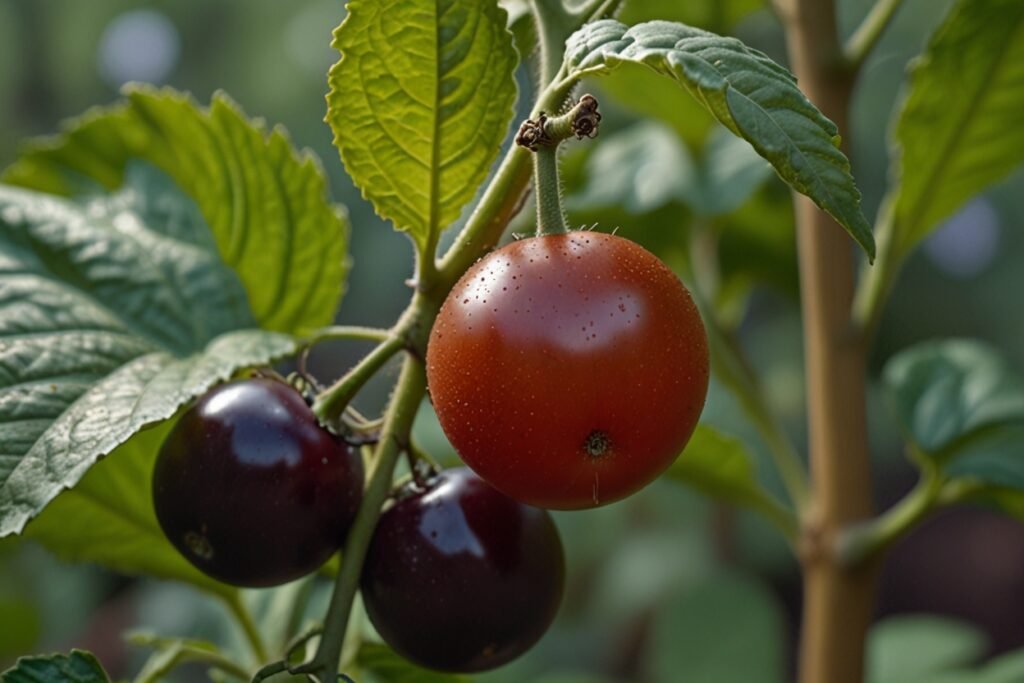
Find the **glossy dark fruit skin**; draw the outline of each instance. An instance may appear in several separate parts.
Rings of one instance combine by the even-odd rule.
[[[448,295],[430,335],[427,357],[428,380],[433,403],[444,431],[467,465],[488,482],[514,499],[555,510],[588,508],[618,500],[642,488],[666,469],[683,449],[697,423],[705,401],[709,374],[708,341],[697,307],[678,278],[654,255],[625,238],[593,232],[577,232],[518,240],[494,252],[472,266]]]
[[[411,483],[379,520],[362,570],[361,589],[368,616],[383,639],[399,654],[418,665],[439,671],[470,673],[496,668],[519,656],[539,640],[553,621],[561,600],[564,581],[564,554],[557,530],[548,512],[518,503],[489,486],[465,467],[441,472],[422,487]]]
[[[152,488],[156,517],[169,540],[194,566],[213,578],[232,585],[255,587],[278,585],[304,576],[315,570],[341,546],[357,511],[363,488],[363,465],[359,452],[321,427],[303,399],[292,387],[278,381],[258,378],[231,382],[214,388],[183,414],[162,445],[155,465]]]

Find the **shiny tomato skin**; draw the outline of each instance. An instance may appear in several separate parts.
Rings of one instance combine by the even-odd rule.
[[[316,570],[341,546],[356,515],[363,491],[364,470],[359,451],[322,427],[300,394],[289,385],[272,379],[254,378],[230,382],[215,387],[182,414],[163,443],[156,460],[151,486],[156,517],[167,538],[192,565],[212,578],[235,586],[266,587],[298,579]]]
[[[556,616],[564,590],[565,562],[560,536],[549,512],[516,502],[488,485],[466,467],[442,471],[422,484],[411,482],[399,491],[396,502],[384,511],[375,530],[361,573],[361,590],[367,614],[382,638],[399,654],[422,667],[446,672],[473,673],[495,669],[522,655],[542,637]]]
[[[654,255],[627,239],[591,231],[522,239],[493,252],[469,269],[447,297],[432,330],[426,358],[431,397],[443,429],[466,464],[497,489],[522,502],[552,509],[578,509],[598,506],[626,497],[652,481],[673,462],[692,434],[704,405],[709,376],[708,340],[697,308],[681,281]]]

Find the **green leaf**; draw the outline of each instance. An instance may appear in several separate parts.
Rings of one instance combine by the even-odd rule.
[[[496,3],[473,0],[352,0],[348,5],[349,15],[336,32],[333,46],[343,54],[340,61],[329,71],[328,120],[347,171],[381,216],[392,221],[398,230],[408,231],[420,249],[430,249],[443,229],[455,222],[487,174],[503,142],[513,111],[517,88],[513,76],[517,60],[503,9]]]
[[[347,223],[343,213],[328,200],[326,182],[318,160],[309,152],[297,153],[281,127],[268,133],[260,121],[249,121],[225,94],[215,94],[209,109],[200,109],[189,96],[169,90],[136,86],[126,91],[126,101],[109,108],[98,108],[67,124],[63,135],[33,143],[1,179],[6,183],[70,197],[102,188],[111,191],[120,187],[132,159],[143,159],[163,170],[197,205],[216,244],[221,260],[238,274],[247,294],[249,307],[261,328],[298,334],[332,322],[346,274]]]
[[[98,459],[114,450],[140,429],[171,417],[182,404],[242,367],[264,364],[293,352],[297,343],[292,337],[259,329],[246,303],[246,290],[221,259],[200,214],[164,175],[146,166],[128,169],[126,188],[113,196],[79,202],[0,185],[0,425],[0,537],[18,532],[62,490],[74,486]]]
[[[965,446],[976,436],[996,436],[1001,429],[1014,425],[1024,425],[1024,384],[997,352],[980,342],[969,340],[948,340],[921,344],[899,353],[888,362],[883,373],[883,380],[902,428],[920,451],[943,460]]]
[[[915,615],[889,618],[874,626],[869,637],[867,658],[869,683],[911,683],[929,681],[934,675],[973,663],[981,658],[988,646],[986,636],[975,627],[964,622],[933,616]]]
[[[80,650],[72,650],[70,655],[57,655],[25,657],[18,660],[14,667],[0,674],[1,683],[106,683],[110,680],[95,656],[88,652]]]
[[[722,433],[704,424],[699,424],[684,451],[676,460],[666,473],[669,478],[683,483],[709,496],[746,506],[773,517],[784,524],[789,524],[778,517],[783,508],[758,483],[751,454],[740,440]]]
[[[1024,650],[1018,650],[994,659],[985,666],[975,670],[959,670],[955,672],[943,673],[909,681],[902,681],[898,683],[1018,683],[1024,679]]]
[[[769,168],[748,144],[719,127],[712,135],[701,158],[695,159],[672,131],[659,123],[642,122],[605,140],[594,149],[586,164],[588,181],[582,192],[570,200],[569,207],[580,205],[591,207],[620,206],[635,214],[647,213],[674,201],[683,202],[700,216],[710,217],[728,213],[742,204],[767,179]]]
[[[507,14],[507,27],[513,36],[515,46],[521,61],[525,61],[534,55],[537,48],[537,38],[536,25],[530,5],[530,0],[498,0],[499,4]]]
[[[726,574],[722,574],[668,601],[655,617],[647,660],[651,668],[651,680],[693,683],[779,683],[783,680],[783,644],[784,620],[780,606],[770,593],[760,584],[752,580]]]
[[[895,127],[897,185],[892,191],[895,203],[894,217],[897,248],[906,252],[968,199],[1004,177],[1024,161],[1024,130],[1019,123],[1024,102],[1024,4],[1017,0],[960,0],[937,30],[922,56],[915,61],[910,71],[908,92]]]
[[[701,149],[710,131],[715,125],[715,120],[698,101],[682,88],[666,87],[662,75],[640,64],[625,63],[593,84],[599,91],[599,100],[605,105],[605,94],[609,97],[612,105],[618,105],[647,118],[655,118],[669,125],[690,150]],[[601,147],[606,143],[602,142],[597,147]]]
[[[1024,679],[1024,650],[1019,650],[1003,655],[991,661],[984,669],[984,676],[983,683],[1017,683]]]
[[[398,655],[387,646],[379,643],[364,642],[360,646],[356,659],[356,664],[362,672],[380,683],[466,683],[469,679],[464,676],[434,672],[417,667]]]
[[[759,491],[752,458],[746,447],[739,439],[727,435],[705,424],[699,424],[684,451],[666,473],[670,478],[683,482],[713,497],[721,497],[737,502],[742,502],[757,496]]]
[[[591,23],[568,39],[566,57],[569,83],[586,76],[606,74],[624,63],[641,63],[661,74],[673,78],[734,134],[748,141],[759,154],[770,162],[782,179],[837,219],[873,259],[875,247],[870,227],[860,210],[860,195],[851,176],[849,162],[840,150],[837,126],[821,114],[799,90],[792,75],[762,53],[744,46],[743,42],[672,22],[654,21],[630,27],[612,19]]]

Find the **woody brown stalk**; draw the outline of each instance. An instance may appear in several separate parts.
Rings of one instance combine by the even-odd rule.
[[[864,643],[874,609],[876,586],[873,568],[843,569],[834,550],[836,536],[844,527],[872,515],[870,474],[865,415],[865,343],[850,327],[850,313],[854,290],[854,243],[836,223],[804,196],[795,196],[805,349],[812,497],[806,510],[800,547],[804,576],[804,605],[799,661],[799,683],[862,683],[864,675]],[[854,76],[843,64],[833,0],[778,0],[778,10],[785,25],[790,62],[804,93],[839,127],[848,147],[848,115]]]

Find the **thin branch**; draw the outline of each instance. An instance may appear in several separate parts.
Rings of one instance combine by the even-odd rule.
[[[854,73],[859,70],[876,45],[902,3],[903,0],[878,0],[859,27],[855,31],[846,43],[843,49],[843,54],[846,67]]]
[[[374,459],[373,470],[368,483],[355,521],[349,533],[342,555],[343,561],[337,576],[322,635],[316,654],[311,662],[292,668],[292,672],[315,674],[322,681],[336,681],[341,651],[364,559],[383,504],[391,488],[394,470],[399,457],[409,440],[409,436],[420,402],[426,392],[426,381],[423,364],[415,357],[407,353],[393,399],[388,409],[384,430]]]
[[[337,419],[362,387],[389,360],[402,349],[404,342],[400,335],[391,335],[363,358],[341,378],[317,397],[312,410],[321,420],[329,422]]]
[[[874,265],[864,266],[857,286],[852,314],[853,325],[858,330],[866,345],[870,345],[880,324],[884,307],[891,289],[903,262],[903,254],[898,251],[896,244],[893,205],[891,197],[887,197],[879,210],[874,229],[877,247],[877,255]]]
[[[386,341],[392,334],[390,330],[363,326],[330,326],[321,329],[312,334],[308,340],[309,344],[332,340],[360,340],[380,342]]]
[[[799,535],[799,521],[791,510],[766,492],[758,489],[756,496],[747,503],[747,507],[759,513],[768,521],[777,528],[789,544],[792,550],[797,547]]]
[[[265,662],[268,657],[266,647],[251,615],[243,603],[239,594],[236,592],[224,597],[224,602],[242,630],[249,645],[259,663]]]
[[[852,568],[863,564],[876,557],[904,536],[937,507],[943,486],[942,480],[934,473],[926,472],[913,490],[887,511],[872,520],[852,526],[840,534],[837,539],[837,555],[843,565]]]

